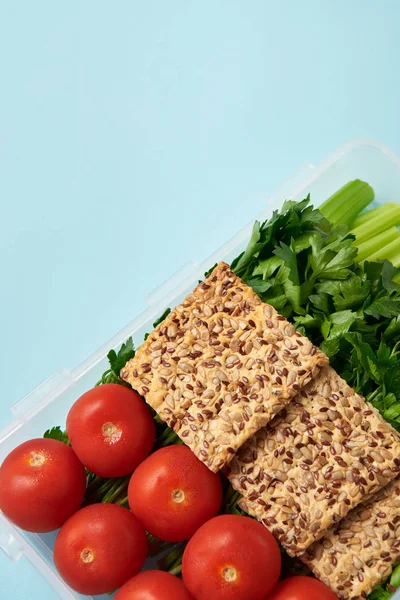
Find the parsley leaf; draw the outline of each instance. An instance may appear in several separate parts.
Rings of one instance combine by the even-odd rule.
[[[232,263],[232,267],[238,272],[242,272],[244,273],[246,269],[252,261],[255,255],[261,250],[263,246],[263,242],[261,240],[261,227],[259,221],[255,221],[249,243],[244,253],[243,253]]]
[[[294,285],[298,286],[300,282],[297,264],[297,259],[296,254],[292,248],[287,245],[282,241],[281,244],[274,250],[274,254],[279,258],[284,261],[289,269],[290,274],[290,278]]]
[[[400,292],[400,287],[393,279],[397,273],[397,269],[387,260],[384,260],[382,264],[382,271],[381,275],[382,283],[383,287],[390,293],[395,292]]]
[[[359,275],[351,275],[347,280],[341,281],[337,284],[336,293],[333,294],[333,300],[335,307],[338,311],[357,307],[361,306],[370,294],[371,286],[370,282],[367,280],[363,280]]]
[[[400,313],[397,317],[392,319],[387,327],[383,333],[384,340],[385,339],[390,340],[390,339],[400,335]]]
[[[351,327],[360,316],[356,313],[350,310],[344,310],[342,311],[334,312],[325,318],[325,326],[326,334],[324,335],[325,339],[332,339],[343,336],[345,334],[350,331]]]
[[[378,587],[374,589],[368,597],[368,600],[389,600],[392,596],[392,592],[386,589],[382,586],[378,586]]]
[[[381,376],[378,367],[378,360],[370,345],[363,341],[360,333],[349,333],[345,335],[345,340],[353,346],[353,365],[356,358],[362,370],[377,383],[381,383]]]
[[[244,279],[245,283],[249,286],[260,296],[261,296],[268,290],[273,286],[270,282],[266,281],[259,277],[253,277],[251,278],[246,278]]]
[[[325,313],[329,313],[330,311],[329,295],[325,292],[319,292],[321,293],[309,295],[309,299],[310,301],[314,306],[315,308]]]
[[[204,277],[207,278],[213,271],[217,266],[218,263],[215,263],[213,266],[204,273]]]
[[[291,239],[298,239],[302,234],[311,234],[318,225],[322,231],[326,222],[321,212],[309,206],[310,198],[308,197],[300,202],[286,201],[280,212],[274,210],[272,218],[262,223],[255,221],[249,242],[245,250],[231,263],[231,269],[241,277],[250,276],[262,261],[271,257],[281,242],[290,247]],[[302,239],[307,246],[310,241]]]
[[[154,329],[170,314],[171,310],[170,308],[167,308],[162,314],[159,318],[154,321],[153,326]],[[144,340],[145,342],[150,334],[149,333],[145,333],[144,338]]]
[[[155,321],[153,324],[153,328],[155,328],[170,314],[171,310],[170,308],[167,308],[159,318],[155,320]]]
[[[60,441],[66,444],[69,444],[69,439],[66,431],[61,430],[61,426],[56,426],[46,431],[43,436],[44,438],[48,438]]]
[[[368,307],[364,309],[365,314],[373,316],[374,318],[385,317],[390,318],[398,316],[400,311],[400,302],[386,296],[385,296],[374,299]]]
[[[316,317],[311,315],[312,314],[306,314],[308,315],[301,316],[297,316],[293,319],[296,326],[301,326],[313,328],[319,328],[321,325],[321,320]]]
[[[131,387],[129,383],[120,378],[120,372],[121,370],[129,360],[135,356],[135,351],[132,338],[131,336],[126,342],[122,344],[117,354],[113,348],[107,355],[108,360],[111,367],[104,372],[100,380],[96,383],[95,387],[104,384],[115,383],[127,387]]]
[[[134,357],[135,353],[132,337],[130,337],[126,342],[122,344],[117,354],[114,349],[108,353],[107,357],[109,361],[111,370],[115,373],[118,374],[125,365],[130,359]]]
[[[283,263],[281,259],[276,256],[272,256],[267,259],[259,261],[258,265],[254,268],[253,275],[261,275],[265,281],[273,275]]]
[[[322,237],[313,237],[311,240],[312,253],[310,257],[310,266],[312,270],[314,279],[346,279],[350,273],[349,268],[354,262],[358,251],[352,245],[352,240],[342,229],[342,227],[337,227],[337,231],[333,230],[328,238],[324,240]]]

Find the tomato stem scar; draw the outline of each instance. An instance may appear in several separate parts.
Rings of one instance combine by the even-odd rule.
[[[117,427],[114,423],[110,422],[108,422],[103,424],[102,428],[102,432],[104,437],[108,442],[112,444],[116,442],[118,442],[122,435],[122,433],[121,429]]]
[[[45,457],[42,453],[36,452],[32,452],[29,460],[29,464],[32,466],[39,466],[43,465],[45,461]]]
[[[222,574],[223,578],[228,582],[232,582],[236,580],[237,578],[237,572],[235,568],[231,566],[230,566],[223,568]]]
[[[180,503],[184,501],[185,497],[183,490],[177,489],[178,490],[174,490],[172,494],[172,500],[177,503]]]
[[[84,549],[83,549],[80,555],[81,560],[85,563],[89,563],[93,561],[94,559],[94,553],[91,549],[87,548],[86,548]]]

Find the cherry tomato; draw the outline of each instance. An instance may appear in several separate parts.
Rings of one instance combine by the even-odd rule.
[[[141,525],[130,511],[117,505],[111,504],[94,504],[81,509],[67,521],[61,529],[56,539],[54,550],[54,561],[61,576],[70,587],[82,594],[93,595],[111,592],[122,585],[141,570],[147,555],[148,546],[146,534]]]
[[[114,600],[192,600],[192,599],[181,580],[171,574],[161,571],[144,571],[127,582],[116,594]]]
[[[222,515],[208,521],[192,537],[184,551],[182,569],[183,581],[189,592],[198,600],[264,600],[278,581],[281,567],[281,557],[277,542],[265,527],[251,518],[232,515]]]
[[[268,597],[267,600],[313,600],[314,598],[320,600],[338,600],[337,596],[323,583],[311,577],[303,576],[295,576],[281,581]]]
[[[40,438],[28,441],[15,448],[6,458],[0,468],[0,508],[11,521],[24,530],[41,533],[51,531],[60,528],[70,516],[79,509],[84,497],[86,485],[86,476],[85,469],[70,446],[60,441]]]
[[[69,412],[67,419],[67,431],[71,445],[82,462],[87,467],[94,473],[102,477],[119,477],[132,473],[137,466],[148,456],[152,449],[155,437],[155,424],[148,408],[144,402],[136,392],[118,384],[104,384],[90,390],[81,396],[74,404]]]
[[[149,457],[136,469],[130,481],[128,491],[129,504],[132,511],[147,530],[154,536],[166,541],[173,542],[183,541],[190,538],[201,525],[217,514],[222,500],[222,488],[219,475],[212,472],[198,459],[189,448],[185,446],[176,445],[160,449]]]

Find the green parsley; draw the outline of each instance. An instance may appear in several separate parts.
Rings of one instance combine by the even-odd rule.
[[[49,438],[60,441],[64,443],[69,445],[69,439],[66,431],[61,430],[61,426],[56,426],[46,431],[43,436],[45,438]]]

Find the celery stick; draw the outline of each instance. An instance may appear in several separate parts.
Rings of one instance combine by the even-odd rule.
[[[400,266],[400,239],[396,239],[368,257],[368,261],[384,260],[385,259],[391,261],[395,267]]]
[[[390,228],[377,235],[358,245],[358,252],[357,261],[362,262],[374,253],[378,252],[379,250],[383,248],[391,242],[397,239],[400,239],[400,234],[399,230],[395,227],[390,227]]]
[[[360,226],[367,222],[371,219],[377,218],[381,215],[391,211],[397,205],[393,202],[389,202],[384,204],[373,209],[368,210],[359,215],[353,222],[350,227],[354,228]]]
[[[374,200],[374,192],[372,188],[365,182],[365,186],[364,190],[360,190],[360,193],[357,198],[349,197],[346,201],[347,207],[345,206],[340,222],[337,221],[335,224],[345,224],[349,227],[351,227],[354,220],[360,212]]]
[[[343,224],[350,225],[357,215],[369,205],[374,198],[374,192],[369,184],[358,179],[346,184],[326,200],[319,208],[326,218],[334,224]]]
[[[376,218],[372,219],[357,227],[350,230],[356,237],[355,245],[359,245],[386,230],[390,227],[395,226],[400,224],[400,206],[396,206],[396,208],[390,211],[386,211],[384,214],[380,213]]]

